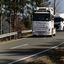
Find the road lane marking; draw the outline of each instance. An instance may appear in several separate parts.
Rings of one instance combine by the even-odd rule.
[[[9,63],[7,64],[12,64],[20,61],[25,60],[27,59],[38,55],[51,50],[63,44],[64,44],[64,42],[62,42],[62,43],[56,46],[52,47],[51,48],[38,53],[34,54],[24,58],[17,60]]]
[[[25,46],[29,45],[30,44],[26,44],[22,45],[10,48],[11,49],[13,49]]]
[[[45,39],[47,38],[42,38]]]

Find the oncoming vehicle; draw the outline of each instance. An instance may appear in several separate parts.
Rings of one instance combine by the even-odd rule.
[[[33,36],[44,35],[50,35],[51,36],[56,35],[56,29],[54,27],[54,12],[52,7],[36,7],[38,8],[34,9],[32,17],[32,32]]]
[[[56,14],[54,17],[54,28],[55,26],[57,30],[62,30],[63,32],[64,28],[64,13],[59,13],[61,14]]]

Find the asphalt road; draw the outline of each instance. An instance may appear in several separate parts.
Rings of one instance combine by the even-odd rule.
[[[32,56],[32,55],[36,55],[47,50],[51,49],[51,48],[60,44],[64,42],[64,32],[57,32],[56,36],[50,37],[35,37],[29,36],[31,37],[24,38],[14,41],[1,44],[0,45],[0,64],[10,64],[23,60]]]

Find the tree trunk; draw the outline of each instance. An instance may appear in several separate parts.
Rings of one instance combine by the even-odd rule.
[[[16,25],[15,16],[15,9],[14,11],[14,26],[13,30],[15,33],[15,23]]]
[[[16,21],[16,10],[14,8],[14,25],[13,30],[15,33],[15,29]],[[16,4],[16,0],[15,0],[15,4]]]
[[[11,33],[11,10],[10,12],[10,22],[9,29],[9,33]],[[11,37],[10,35],[10,39],[11,41]]]
[[[54,0],[54,14],[56,14],[56,0]]]
[[[11,5],[10,4],[11,0],[9,0],[9,5],[10,9],[9,12],[10,10],[9,16],[10,14],[9,18],[10,16],[9,27],[9,33],[11,33]],[[10,35],[10,39],[11,41],[11,37]]]
[[[0,26],[0,36],[2,33],[2,3],[1,5],[1,15]]]
[[[10,22],[9,31],[11,34],[11,4],[10,7]],[[10,1],[11,3],[11,0]]]

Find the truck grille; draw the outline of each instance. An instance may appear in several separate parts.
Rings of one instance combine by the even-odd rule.
[[[36,31],[38,33],[42,33],[40,34],[47,32],[45,31]]]

